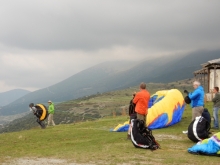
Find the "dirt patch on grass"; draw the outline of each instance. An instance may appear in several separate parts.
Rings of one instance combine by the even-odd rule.
[[[162,135],[155,135],[155,137],[158,141],[167,140],[172,140],[170,139],[175,140],[180,140],[184,139],[180,136],[172,135],[160,134]]]
[[[15,165],[13,164],[20,165],[40,165],[38,164],[43,165],[93,165],[91,164],[84,164],[72,163],[66,160],[59,159],[45,158],[21,158],[14,160],[7,163],[2,164],[5,165]]]

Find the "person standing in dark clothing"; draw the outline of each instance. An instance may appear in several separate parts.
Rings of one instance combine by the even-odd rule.
[[[127,139],[130,139],[131,137],[130,132],[131,134],[131,120],[136,119],[137,119],[137,113],[135,112],[135,108],[136,106],[133,102],[134,96],[135,98],[135,93],[133,94],[133,98],[130,102],[129,107],[129,114],[130,118],[129,122],[130,126],[128,132]]]
[[[215,87],[213,90],[213,93],[215,93],[215,97],[212,99],[213,105],[214,103],[213,108],[213,113],[214,121],[214,125],[213,129],[219,129],[219,125],[218,112],[220,108],[220,98],[219,87]]]

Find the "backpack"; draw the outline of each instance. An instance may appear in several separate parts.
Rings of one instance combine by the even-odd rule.
[[[133,103],[133,98],[130,102],[129,109],[129,116],[136,114],[135,110],[136,104]]]
[[[204,108],[204,112],[202,113],[202,117],[204,117],[211,125],[211,116],[207,108]]]
[[[152,131],[145,127],[144,121],[139,120],[137,119],[133,119],[131,123],[132,128],[131,133],[131,140],[133,144],[136,148],[140,148],[147,149],[156,150],[160,148],[160,146],[156,141],[153,135],[152,136]]]
[[[38,104],[34,106],[37,110],[36,115],[40,120],[40,121],[44,121],[48,116],[49,114],[46,106],[42,104]]]
[[[207,138],[209,138],[210,123],[203,117],[201,116],[199,117],[195,117],[197,118],[193,121],[191,123],[188,128],[188,137],[191,141],[196,142],[198,142]]]
[[[186,96],[184,99],[185,103],[187,104],[191,104],[192,101],[191,100],[189,97],[190,96]]]

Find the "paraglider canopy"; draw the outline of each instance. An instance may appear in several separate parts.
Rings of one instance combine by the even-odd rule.
[[[148,128],[152,130],[155,129],[163,128],[171,126],[181,121],[182,117],[185,107],[185,102],[182,94],[179,90],[175,89],[171,89],[173,90],[167,90],[159,91],[153,95],[152,95],[150,100],[149,102],[149,106],[147,118],[147,124]],[[128,131],[129,125],[128,121],[127,123],[121,124],[116,127],[113,131],[119,132],[124,131]]]
[[[156,92],[151,98],[149,105],[150,109],[149,107],[147,118],[147,122],[148,128],[152,129],[156,129],[163,128],[173,125],[181,121],[183,113],[185,108],[185,104],[184,99],[182,94],[179,90],[175,89],[170,89],[172,90],[165,90]]]

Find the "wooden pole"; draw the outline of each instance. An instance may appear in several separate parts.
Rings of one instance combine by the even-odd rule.
[[[211,69],[207,68],[208,76],[208,94],[210,91],[210,70]]]
[[[197,74],[195,72],[194,74],[194,78],[196,81],[197,77]]]
[[[216,71],[216,64],[214,67],[214,87],[218,86],[217,85],[216,81],[217,77],[216,74],[217,76]]]

